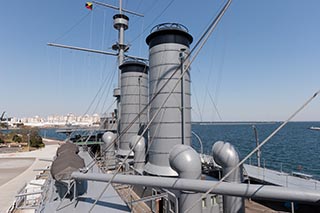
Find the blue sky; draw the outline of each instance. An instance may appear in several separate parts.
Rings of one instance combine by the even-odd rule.
[[[221,119],[225,121],[284,120],[301,105],[309,97],[320,88],[320,47],[319,12],[320,2],[316,0],[301,1],[297,0],[271,0],[267,1],[245,0],[235,0],[216,30],[192,66],[192,94],[193,120],[206,120],[221,121],[210,99],[212,98],[217,106]],[[2,24],[0,35],[1,44],[0,55],[1,96],[0,103],[0,111],[6,111],[11,116],[21,117],[39,115],[65,114],[72,112],[81,115],[88,111],[91,114],[95,112],[100,113],[106,110],[113,101],[110,90],[116,85],[116,63],[113,57],[49,47],[45,44],[51,42],[110,51],[112,45],[118,36],[112,26],[112,18],[114,11],[97,5],[91,13],[84,7],[85,1],[74,0],[38,1],[32,0],[27,3],[16,0],[6,2],[0,13]],[[220,0],[201,1],[166,0],[162,1],[148,0],[124,1],[125,8],[145,14],[144,18],[130,16],[130,25],[125,39],[130,45],[130,54],[147,57],[147,46],[144,40],[154,25],[165,22],[179,22],[188,27],[196,41],[213,18],[224,1]],[[320,120],[320,98],[316,98],[302,113],[297,116],[296,120]],[[109,0],[104,2],[117,5],[119,1]],[[90,104],[101,87],[100,92],[90,108]],[[168,4],[170,7],[162,13]]]

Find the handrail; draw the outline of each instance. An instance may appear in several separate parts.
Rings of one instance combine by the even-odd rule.
[[[202,155],[203,153],[203,144],[201,138],[193,131],[190,132],[198,139],[200,146],[200,151]]]

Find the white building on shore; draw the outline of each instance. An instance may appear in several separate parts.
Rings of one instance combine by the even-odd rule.
[[[68,113],[67,115],[51,115],[46,117],[48,118],[43,118],[39,116],[30,117],[28,118],[16,119],[18,118],[13,118],[13,120],[18,120],[26,126],[43,127],[64,126],[87,126],[85,127],[94,126],[99,126],[100,122],[100,116],[97,114],[89,115],[87,114],[82,116],[78,116],[72,113]],[[11,127],[10,123],[9,124]]]

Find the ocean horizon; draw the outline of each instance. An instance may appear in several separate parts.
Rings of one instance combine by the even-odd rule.
[[[289,173],[294,172],[300,172],[312,175],[317,179],[320,179],[320,170],[318,166],[320,163],[319,152],[320,154],[320,131],[310,130],[309,127],[320,127],[320,121],[313,122],[309,121],[305,122],[301,121],[293,121],[286,125],[261,148],[261,165],[268,168]],[[274,130],[280,126],[282,122],[270,122],[272,121],[262,122],[249,121],[241,122],[192,122],[192,131],[201,139],[203,146],[203,152],[211,156],[211,148],[215,141],[221,141],[229,142],[235,146],[239,153],[241,160],[248,155],[256,146],[256,141],[253,126],[254,125],[257,130],[260,143],[269,136]],[[55,132],[58,128],[40,128],[39,132],[41,136],[50,139],[65,140],[67,135]],[[197,138],[193,134],[192,139],[192,146],[200,153],[200,146]],[[245,163],[256,165],[257,161],[256,153]],[[1,130],[4,131],[14,131],[12,130]]]

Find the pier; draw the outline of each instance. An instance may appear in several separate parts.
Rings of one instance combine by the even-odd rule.
[[[1,178],[0,187],[0,212],[7,212],[14,202],[17,194],[19,190],[25,186],[25,184],[36,178],[40,171],[35,171],[40,168],[45,168],[51,164],[51,161],[43,161],[40,159],[53,159],[57,150],[59,141],[46,139],[43,139],[43,141],[46,145],[45,147],[34,151],[29,152],[25,152],[7,153],[0,154],[0,173],[4,174],[10,170],[10,173],[6,175]]]

